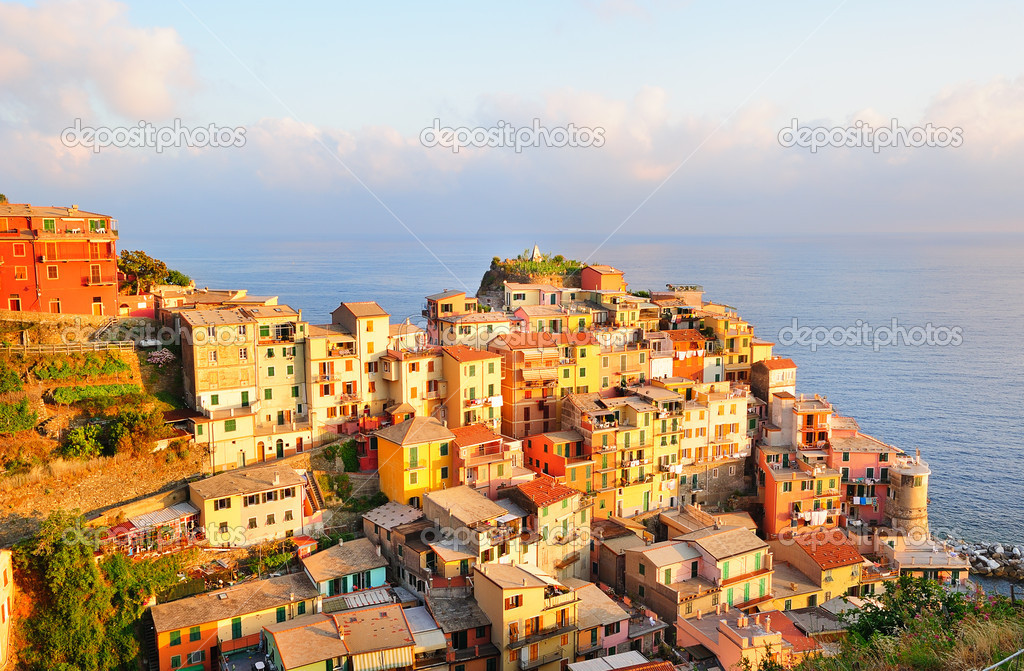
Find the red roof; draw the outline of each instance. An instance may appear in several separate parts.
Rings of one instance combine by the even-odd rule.
[[[676,341],[705,341],[710,339],[708,338],[695,329],[679,329],[675,330],[661,331],[670,339]]]
[[[660,662],[648,662],[631,666],[623,667],[618,671],[674,671],[675,667],[669,662],[664,661]]]
[[[443,348],[444,352],[453,357],[456,361],[463,362],[500,358],[499,354],[492,352],[481,350],[464,345],[448,346]]]
[[[520,485],[516,487],[538,507],[545,507],[571,496],[581,494],[578,490],[569,487],[558,482],[549,476],[541,475],[531,481]]]
[[[454,442],[461,447],[475,446],[485,443],[497,441],[501,440],[501,437],[486,426],[482,424],[474,424],[468,426],[450,429],[455,436]]]
[[[767,369],[771,370],[786,369],[797,368],[797,366],[793,360],[788,358],[775,358],[771,359],[760,361]]]
[[[824,570],[861,563],[864,558],[850,541],[841,532],[835,531],[819,531],[793,534],[793,540]]]
[[[559,347],[563,345],[589,345],[598,344],[596,337],[589,333],[582,332],[568,333],[530,332],[517,332],[497,336],[494,340],[503,342],[508,349],[526,349],[552,347]]]
[[[763,622],[765,615],[770,615],[771,619],[770,626],[772,630],[779,631],[784,639],[792,645],[792,651],[798,654],[807,652],[818,649],[820,646],[815,640],[807,636],[799,630],[793,621],[781,611],[768,611],[770,612],[760,614]]]

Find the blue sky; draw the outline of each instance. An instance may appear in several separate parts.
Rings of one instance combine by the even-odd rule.
[[[14,203],[75,204],[120,218],[123,237],[148,238],[181,234],[325,237],[417,235],[427,238],[522,230],[525,235],[645,235],[676,238],[692,235],[819,235],[876,232],[1019,231],[1024,133],[1024,52],[1019,47],[1024,11],[1020,3],[723,2],[407,3],[131,2],[59,0],[0,4],[0,144],[8,148],[0,165],[0,188]],[[179,117],[184,125],[245,127],[245,147],[167,150],[65,147],[59,134],[78,117],[86,126],[132,126],[142,120],[161,128]],[[602,147],[450,150],[421,146],[418,134],[436,119],[444,126],[492,127],[499,122],[603,128],[606,141]],[[777,132],[795,118],[804,126],[888,125],[963,128],[963,145],[956,148],[829,147],[816,152],[778,145]]]

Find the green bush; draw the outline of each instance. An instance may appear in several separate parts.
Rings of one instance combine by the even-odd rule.
[[[138,386],[133,384],[114,384],[108,385],[62,387],[55,389],[52,395],[54,401],[60,404],[69,404],[84,400],[112,398],[139,392]]]
[[[28,401],[25,397],[18,401],[10,403],[0,403],[0,434],[12,433],[31,429],[35,426],[37,419],[37,412],[29,410]]]
[[[23,386],[22,381],[18,373],[7,367],[6,363],[0,362],[0,393],[4,393],[22,390]]]
[[[50,357],[45,363],[38,364],[32,371],[39,380],[62,380],[88,378],[114,375],[131,371],[130,366],[112,353],[107,352],[102,355],[95,353],[89,353],[82,356],[71,355]]]
[[[349,440],[340,447],[340,455],[344,464],[344,468],[346,472],[359,472],[359,466],[355,440]]]
[[[74,428],[66,434],[60,448],[61,454],[65,457],[89,459],[100,456],[103,451],[103,445],[101,441],[101,427],[94,425],[89,425]]]

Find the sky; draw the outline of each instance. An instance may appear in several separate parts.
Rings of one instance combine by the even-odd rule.
[[[871,233],[1020,233],[1024,171],[1024,6],[1018,2],[634,2],[627,0],[495,3],[407,3],[48,0],[0,3],[0,187],[11,202],[78,206],[118,218],[123,242],[189,235],[204,238],[316,239],[462,238],[519,231],[529,243],[557,233],[607,244],[624,235],[678,241],[694,236],[818,236]],[[930,133],[928,146],[808,146],[786,141],[785,128],[850,130],[861,125]],[[176,123],[189,133],[213,127],[226,146],[90,146],[77,128],[125,132],[142,124],[169,134]],[[498,128],[545,128],[548,145],[443,147],[424,130],[433,126],[486,133]]]

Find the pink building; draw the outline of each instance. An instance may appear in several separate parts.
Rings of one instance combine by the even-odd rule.
[[[578,633],[577,648],[577,661],[616,654],[629,650],[629,613],[594,584],[586,581],[569,578],[562,581],[574,590],[579,598],[577,622]]]
[[[868,435],[860,433],[857,423],[853,418],[835,416],[832,420],[832,436],[828,449],[828,462],[831,468],[840,471],[843,490],[842,510],[848,526],[883,524],[889,483],[889,467],[903,451],[898,448],[884,443]]]

